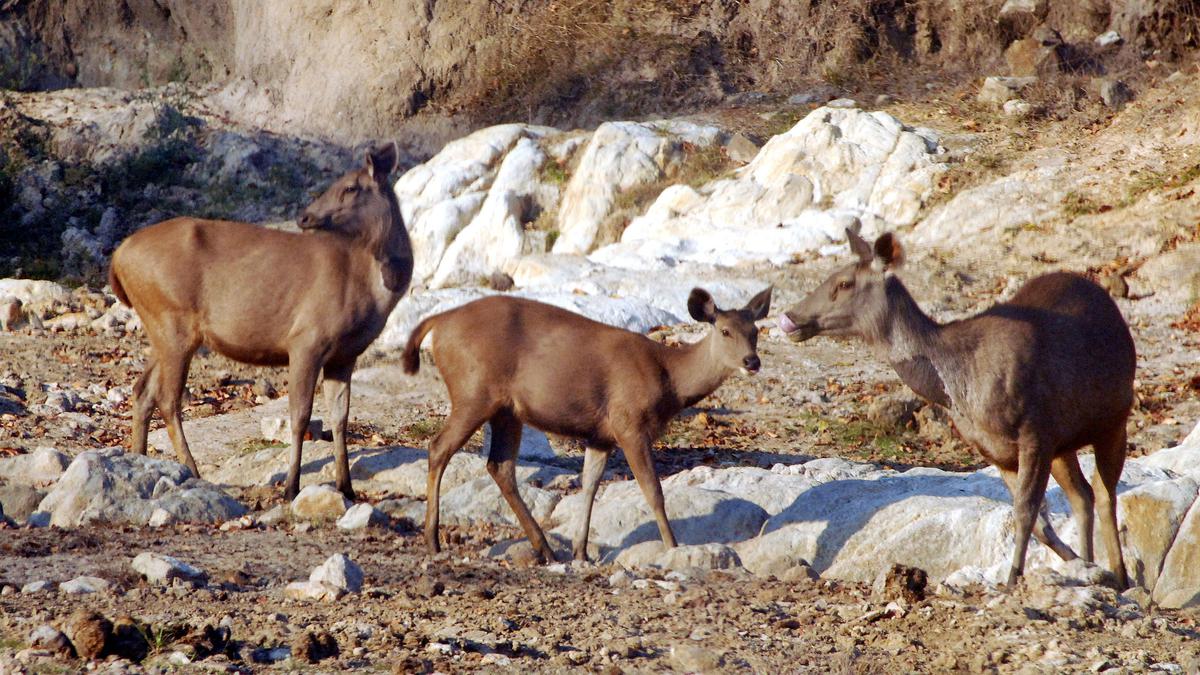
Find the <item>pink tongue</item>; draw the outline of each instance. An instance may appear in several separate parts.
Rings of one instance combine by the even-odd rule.
[[[780,329],[786,333],[792,333],[799,327],[785,314],[780,314],[778,322]]]

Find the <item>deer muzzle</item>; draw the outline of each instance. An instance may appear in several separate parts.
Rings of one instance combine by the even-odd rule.
[[[818,333],[818,328],[815,321],[805,321],[797,322],[787,311],[779,316],[778,325],[788,339],[794,342],[802,342],[814,336]]]

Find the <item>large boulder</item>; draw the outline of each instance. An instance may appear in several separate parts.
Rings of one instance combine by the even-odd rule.
[[[639,185],[663,179],[683,158],[683,142],[710,146],[719,140],[720,132],[714,128],[676,122],[607,122],[598,127],[581,155],[577,169],[566,186],[558,214],[559,236],[553,248],[556,254],[586,254],[598,247],[615,242],[620,236],[620,231],[602,229],[607,217],[613,209],[618,195]]]
[[[803,493],[815,485],[813,478],[787,471],[789,467],[779,465],[771,470],[752,467],[738,467],[719,469],[708,466],[701,466],[672,475],[663,482],[668,485],[685,485],[728,493],[757,504],[770,515],[774,515],[787,508]]]
[[[771,139],[751,161],[731,178],[719,179],[697,189],[681,184],[665,189],[645,214],[633,220],[622,234],[620,243],[600,249],[591,258],[600,262],[633,266],[635,258],[642,258],[648,267],[668,261],[697,260],[728,266],[744,261],[787,261],[795,253],[815,251],[844,239],[844,230],[861,222],[868,233],[912,224],[932,191],[936,176],[945,169],[934,132],[907,127],[886,113],[824,107],[813,111],[790,130]]]
[[[525,237],[523,223],[527,221],[528,205],[531,193],[535,191],[537,170],[546,160],[546,156],[534,141],[522,137],[501,164],[494,181],[476,216],[463,228],[449,245],[430,283],[435,288],[472,283],[502,269],[505,263],[521,255],[525,247]]]
[[[1155,588],[1166,557],[1176,543],[1181,524],[1197,498],[1198,484],[1196,478],[1185,476],[1177,479],[1144,483],[1120,494],[1118,514],[1122,542],[1131,583],[1149,589]],[[1107,562],[1107,555],[1100,541],[1097,527],[1096,548],[1098,559]]]
[[[494,262],[509,254],[521,252],[520,244],[512,244],[521,237],[519,221],[514,232],[508,216],[520,217],[516,203],[527,197],[542,199],[536,171],[545,159],[534,142],[557,130],[515,123],[485,128],[446,144],[440,152],[428,161],[409,170],[396,181],[395,189],[414,248],[414,281],[424,281],[437,273],[454,241],[465,229],[469,243],[458,244],[453,262],[446,265],[439,278],[442,286],[467,272],[456,272],[453,266],[467,261],[469,249],[485,256],[481,262]],[[479,252],[477,247],[496,237],[509,246],[495,253]],[[508,228],[499,232],[492,232],[492,228]],[[516,151],[511,162],[508,157]]]
[[[486,475],[457,486],[441,495],[440,504],[440,516],[443,523],[468,525],[483,522],[514,525],[519,525],[515,515],[492,478]],[[536,521],[542,522],[548,519],[561,498],[559,493],[532,486],[525,482],[518,484],[518,492]]]
[[[426,497],[428,466],[428,455],[425,451],[402,447],[394,447],[373,451],[363,451],[351,465],[351,477],[355,482],[362,481],[365,486],[390,492],[403,497]],[[443,474],[441,485],[443,496],[456,487],[483,477],[491,480],[486,471],[486,460],[484,456],[465,450],[456,453],[449,462]],[[558,468],[531,462],[519,461],[516,472],[519,484],[535,480],[545,483],[557,476],[568,472]]]
[[[42,501],[32,519],[42,515],[46,524],[61,527],[73,527],[95,522],[147,524],[155,510],[162,509],[177,521],[206,522],[221,522],[246,514],[247,508],[205,481],[192,478],[187,468],[177,463],[124,452],[117,447],[102,450],[88,451],[77,456],[51,491]]]
[[[730,494],[683,485],[667,485],[663,487],[666,513],[679,544],[733,543],[755,536],[767,519],[767,513],[758,505]],[[620,481],[603,487],[596,496],[591,516],[589,542],[604,551],[625,548],[646,541],[657,540],[660,536],[656,521],[636,481]],[[561,500],[553,512],[554,532],[566,538],[574,537],[584,504],[584,495],[576,493]]]
[[[647,567],[681,571],[693,569],[728,569],[741,567],[741,562],[736,552],[727,545],[715,543],[696,545],[685,545],[667,548],[659,540],[651,540],[626,548],[615,556],[614,563],[630,569]]]
[[[1152,592],[1153,601],[1163,607],[1171,608],[1200,606],[1200,509],[1193,503],[1179,527],[1177,532],[1163,561],[1162,568]]]

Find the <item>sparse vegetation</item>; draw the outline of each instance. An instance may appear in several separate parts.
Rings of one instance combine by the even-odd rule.
[[[428,417],[412,423],[405,427],[402,435],[406,440],[415,441],[426,441],[430,439],[439,432],[444,424],[444,417]]]

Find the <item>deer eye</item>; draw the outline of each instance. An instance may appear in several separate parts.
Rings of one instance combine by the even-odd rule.
[[[854,286],[854,280],[844,280],[838,284],[838,290],[851,290]]]
[[[723,328],[722,330],[721,328],[721,334],[725,337],[731,337],[731,332],[727,329]]]
[[[358,192],[359,188],[357,184],[351,184],[343,189],[343,196],[349,197],[353,195]]]

